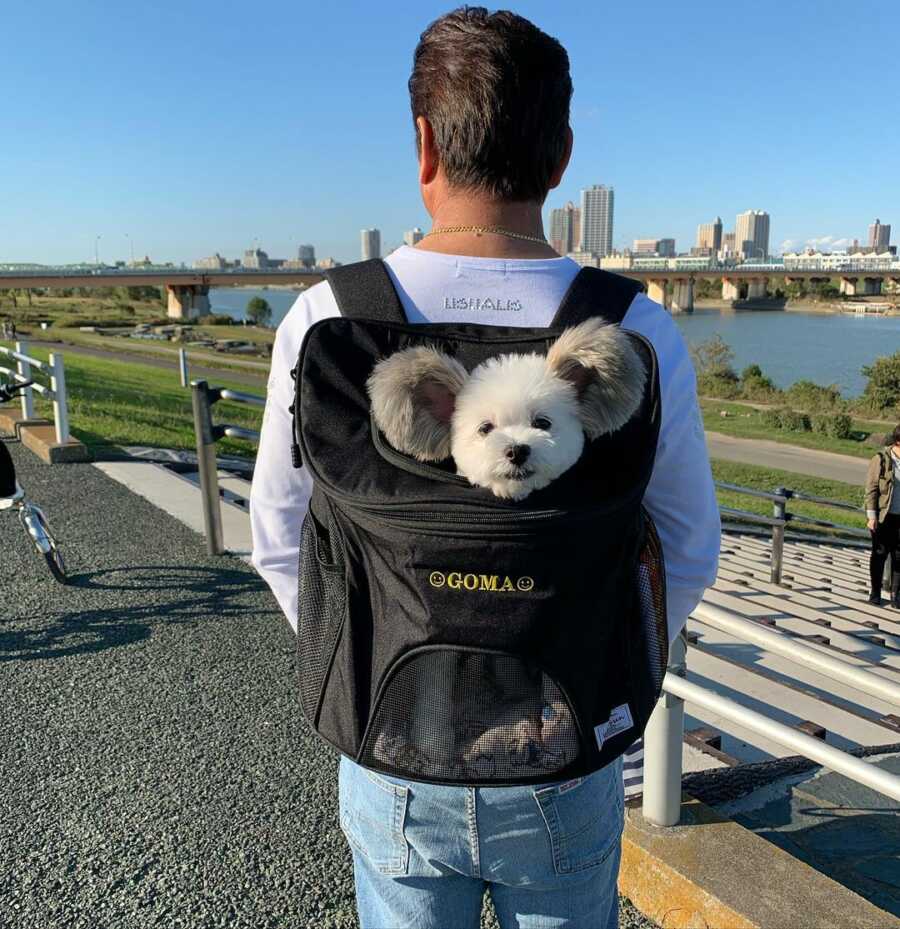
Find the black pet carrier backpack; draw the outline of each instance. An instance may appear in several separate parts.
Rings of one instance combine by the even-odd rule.
[[[617,758],[642,734],[661,689],[668,653],[663,556],[657,534],[641,501],[652,471],[659,427],[660,403],[656,356],[646,338],[628,333],[648,372],[641,408],[619,431],[587,442],[578,462],[548,486],[517,502],[499,498],[456,474],[452,461],[424,465],[392,448],[373,423],[366,382],[378,360],[409,346],[430,345],[457,358],[469,370],[492,355],[545,352],[564,328],[596,316],[618,324],[641,286],[619,276],[588,268],[580,270],[549,328],[500,327],[466,323],[409,325],[384,264],[377,259],[340,268],[327,274],[342,316],[317,322],[307,332],[295,371],[294,464],[308,467],[314,488],[300,543],[298,651],[302,712],[318,735],[343,754],[372,770],[413,780],[475,786],[528,784],[566,779],[591,773]]]

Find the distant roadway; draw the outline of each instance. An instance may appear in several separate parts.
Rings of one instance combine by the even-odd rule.
[[[707,431],[706,436],[710,457],[735,462],[779,469],[863,486],[866,476],[868,463],[866,459],[789,445],[768,440],[736,438],[718,433]],[[877,451],[873,447],[872,454]]]
[[[178,368],[178,357],[177,353],[159,346],[141,344],[140,351],[116,350],[108,350],[96,347],[40,340],[32,338],[29,342],[29,347],[36,346],[47,350],[129,363],[138,363],[172,370],[177,378]],[[268,375],[269,362],[263,361],[253,361],[230,355],[222,359],[230,367],[217,367],[191,360],[189,348],[188,352],[189,366],[189,375],[191,379],[204,378],[211,379],[226,378],[235,382],[263,388]],[[259,373],[245,372],[233,369],[232,365],[252,370]],[[151,358],[151,353],[160,356]]]

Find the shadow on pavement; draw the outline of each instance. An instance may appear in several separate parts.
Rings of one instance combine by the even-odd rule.
[[[261,582],[257,576],[245,571],[200,567],[189,568],[166,565],[143,565],[82,573],[70,576],[68,590],[102,592],[107,591],[114,602],[82,610],[61,611],[42,618],[38,627],[0,630],[0,662],[35,660],[94,653],[150,638],[154,625],[210,622],[246,617],[249,609],[244,595],[261,590]],[[274,614],[274,610],[253,610],[254,616]],[[173,597],[164,594],[172,591],[179,592]]]

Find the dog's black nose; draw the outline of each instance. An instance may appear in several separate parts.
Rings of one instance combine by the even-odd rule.
[[[530,446],[526,445],[512,445],[506,449],[505,455],[510,462],[515,466],[519,466],[526,462],[530,454]]]

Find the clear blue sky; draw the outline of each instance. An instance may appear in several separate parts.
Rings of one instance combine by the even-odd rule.
[[[102,261],[147,253],[155,260],[190,261],[216,251],[233,258],[256,240],[274,257],[289,257],[299,243],[313,242],[319,256],[358,258],[360,227],[378,225],[385,245],[397,244],[406,228],[429,225],[418,196],[406,85],[413,48],[422,29],[451,5],[442,3],[211,2],[204,0],[128,4],[97,0],[4,4],[0,72],[4,89],[0,141],[0,260],[65,262],[92,259],[97,234]],[[772,215],[772,243],[864,237],[875,216],[894,225],[893,242],[900,241],[900,57],[898,4],[822,2],[588,2],[549,4],[528,1],[513,6],[567,46],[572,64],[575,153],[562,186],[548,197],[547,208],[561,205],[591,183],[611,184],[616,190],[615,244],[621,248],[635,237],[674,236],[680,249],[692,245],[697,224],[721,215],[730,230],[737,212],[760,207]]]

